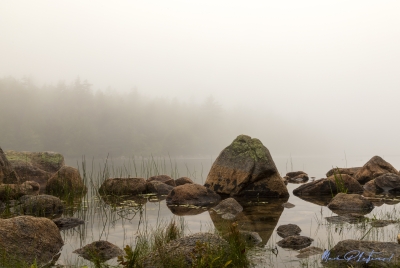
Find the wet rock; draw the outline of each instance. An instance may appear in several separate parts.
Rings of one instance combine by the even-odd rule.
[[[101,241],[96,241],[81,248],[74,251],[73,252],[86,259],[91,261],[96,260],[102,262],[104,262],[111,259],[124,254],[124,251],[118,247],[108,241],[100,240]]]
[[[48,181],[46,187],[46,192],[50,194],[71,194],[69,195],[75,194],[80,195],[86,192],[88,188],[84,184],[80,175],[79,171],[75,168],[68,166],[62,166]]]
[[[54,256],[58,253],[63,245],[63,240],[57,227],[52,221],[46,218],[39,218],[28,216],[19,216],[8,219],[0,219],[0,247],[7,256],[7,260],[11,263],[13,259],[20,261],[24,261],[31,264],[36,260],[40,264],[44,264],[52,260]]]
[[[0,184],[19,184],[20,182],[19,176],[17,174],[1,148],[0,149]]]
[[[351,168],[333,168],[326,173],[326,176],[329,177],[334,175],[335,174],[346,174],[351,176],[354,177],[354,175],[362,168],[360,167],[353,167]]]
[[[182,177],[175,180],[176,187],[177,186],[178,186],[186,184],[192,184],[194,183],[190,178],[186,177]]]
[[[227,198],[219,203],[218,205],[212,208],[215,211],[219,214],[224,214],[228,213],[234,215],[235,215],[243,211],[243,207],[233,198]]]
[[[341,191],[340,183],[344,189],[347,189],[347,193],[362,193],[363,189],[359,182],[358,182],[352,177],[348,175],[344,174],[342,175],[338,175],[327,178],[318,180],[304,184],[293,190],[293,193],[298,196],[309,195],[317,196],[320,195],[330,195],[335,194]]]
[[[247,244],[252,245],[256,245],[262,242],[262,238],[260,236],[257,232],[243,231],[239,231],[239,233],[243,240],[246,241]]]
[[[300,250],[299,253],[301,253],[295,256],[298,258],[307,258],[307,257],[319,254],[321,254],[325,251],[322,249],[317,247],[311,246]]]
[[[277,241],[277,245],[283,248],[300,249],[310,246],[311,242],[312,244],[313,239],[308,237],[296,235],[294,236],[290,236],[286,237],[278,242]]]
[[[365,220],[366,219],[363,215],[354,213],[350,213],[342,216],[337,216],[325,217],[325,218],[329,223],[336,224],[341,224],[348,223],[353,224],[358,223]]]
[[[287,203],[283,203],[282,205],[284,208],[288,208],[289,209],[295,207],[295,205],[289,202],[285,202]]]
[[[383,190],[377,187],[375,183],[375,180],[371,180],[367,182],[363,187],[365,191],[370,192],[366,194],[369,195],[374,196],[375,193],[378,193],[383,191]]]
[[[201,256],[203,248],[215,253],[227,248],[228,248],[228,244],[226,240],[217,235],[209,233],[198,233],[191,235],[171,241],[158,250],[151,253],[146,257],[143,263],[143,267],[191,267],[194,262],[194,259]],[[225,263],[229,260],[221,259],[221,263]],[[223,259],[225,256],[221,256]],[[159,256],[162,255],[162,258]]]
[[[173,214],[179,216],[183,216],[198,215],[207,211],[207,208],[195,206],[187,205],[167,205],[167,206]]]
[[[57,226],[59,229],[60,230],[65,230],[73,228],[82,224],[84,224],[84,221],[78,218],[56,218],[58,219],[53,219],[53,221]]]
[[[348,194],[338,193],[331,201],[328,205],[328,208],[334,211],[358,211],[371,212],[374,207],[372,203],[368,200],[362,196],[358,194]]]
[[[285,177],[288,182],[291,183],[303,183],[308,181],[309,179],[308,174],[302,171],[298,171],[296,172],[291,172],[287,173]]]
[[[158,195],[167,195],[171,192],[174,187],[172,186],[159,181],[154,180],[146,183],[147,191],[148,193],[152,193]]]
[[[148,178],[146,182],[157,181],[164,183],[173,187],[177,186],[176,185],[175,182],[176,181],[169,176],[167,175],[159,175],[157,176],[153,176],[149,178]]]
[[[205,187],[223,195],[228,195],[232,197],[238,197],[242,196],[247,198],[280,197],[285,197],[289,196],[287,189],[281,177],[267,148],[258,140],[245,135],[240,135],[227,147],[223,150],[213,164],[206,180]]]
[[[179,186],[175,187],[169,194],[166,200],[167,204],[185,205],[185,204],[197,206],[212,206],[218,203],[222,199],[219,195],[213,191],[201,185],[195,184],[186,184]]]
[[[399,176],[399,172],[389,163],[384,160],[381,157],[377,156],[373,156],[354,176],[354,178],[362,184],[364,184],[371,180],[372,180],[384,174],[388,173],[392,173]]]
[[[393,265],[400,262],[400,245],[394,242],[362,241],[364,240],[353,240],[349,239],[338,242],[330,251],[326,250],[322,256],[322,262],[327,264],[338,265],[342,264],[347,266],[349,265],[367,267],[394,267]],[[372,258],[367,257],[371,255]],[[374,258],[381,258],[379,259],[373,259]]]
[[[21,184],[1,184],[0,187],[0,200],[15,200],[25,195],[37,195],[39,192],[40,187],[38,183],[31,181],[27,181]]]
[[[390,173],[386,173],[374,179],[375,183],[376,186],[385,191],[390,191],[388,190],[396,189],[400,188],[400,176],[397,174]]]
[[[138,194],[145,193],[147,188],[146,186],[146,182],[144,178],[109,178],[104,181],[99,189],[99,193],[102,195],[136,195]]]
[[[44,216],[52,214],[58,214],[63,212],[63,205],[60,199],[54,196],[48,195],[39,195],[35,196],[23,196],[20,200],[23,213],[26,214],[40,216]]]
[[[300,234],[301,232],[301,231],[300,227],[294,224],[288,224],[286,225],[282,225],[277,228],[277,232],[280,237],[285,238],[291,236],[295,236]]]

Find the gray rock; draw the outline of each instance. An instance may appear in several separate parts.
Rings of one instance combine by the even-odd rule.
[[[288,224],[286,225],[282,225],[277,228],[277,232],[279,236],[280,236],[283,238],[290,236],[300,235],[301,231],[300,227],[294,224]]]
[[[73,252],[84,258],[88,260],[98,260],[102,262],[109,260],[116,257],[124,254],[124,251],[118,247],[111,243],[107,241],[99,240],[101,241],[96,241],[81,248],[74,251]]]
[[[48,195],[39,195],[35,196],[25,196],[20,200],[23,213],[26,214],[40,216],[44,216],[52,214],[58,214],[63,212],[64,207],[60,199],[54,196]]]
[[[278,242],[277,245],[283,248],[300,249],[310,246],[311,242],[312,244],[313,239],[308,237],[296,235],[294,236],[290,236],[286,237]]]
[[[386,173],[374,179],[375,183],[376,186],[385,191],[388,191],[396,188],[400,188],[400,176],[396,174],[390,173]]]
[[[284,197],[288,197],[289,194],[283,181],[267,148],[258,140],[245,135],[240,135],[227,147],[221,152],[213,164],[208,175],[204,186],[214,191],[219,194],[226,195],[233,197],[257,198]]]
[[[56,218],[58,219],[53,219],[53,221],[57,226],[60,230],[66,230],[72,228],[73,228],[82,224],[84,224],[84,221],[78,218]]]

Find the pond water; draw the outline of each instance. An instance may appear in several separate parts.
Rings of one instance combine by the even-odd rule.
[[[185,234],[215,230],[219,228],[222,221],[221,216],[206,210],[193,210],[187,209],[172,212],[166,205],[164,200],[159,201],[155,200],[144,202],[138,207],[139,201],[111,204],[99,199],[93,190],[107,177],[122,177],[126,176],[147,178],[154,175],[163,174],[170,175],[175,178],[186,176],[198,183],[203,185],[214,159],[210,157],[209,159],[165,159],[161,158],[139,159],[114,159],[87,161],[82,167],[82,160],[66,159],[66,164],[79,168],[86,179],[86,183],[90,188],[86,196],[76,201],[80,209],[70,209],[65,212],[65,217],[77,217],[84,220],[86,224],[61,232],[65,243],[57,264],[75,267],[85,265],[91,266],[91,263],[78,256],[73,251],[94,241],[101,240],[106,240],[122,248],[126,245],[135,245],[135,239],[139,232],[151,229],[168,222],[173,218],[185,224]],[[336,224],[328,222],[325,218],[337,215],[325,206],[327,200],[321,199],[307,201],[293,195],[292,191],[301,184],[287,184],[290,198],[283,200],[270,200],[263,202],[244,203],[244,212],[237,220],[240,229],[258,232],[264,241],[250,252],[251,257],[256,267],[298,267],[302,265],[309,267],[321,267],[321,253],[305,259],[296,258],[299,251],[281,248],[275,244],[281,239],[276,232],[277,227],[283,224],[297,224],[302,230],[301,234],[315,239],[311,245],[325,249],[330,249],[338,242],[345,239],[356,239],[386,241],[395,241],[400,228],[400,224],[396,223],[383,227],[371,227],[370,222]],[[372,157],[343,157],[298,156],[296,157],[273,157],[277,167],[283,177],[287,172],[300,170],[304,171],[316,179],[323,178],[328,170],[335,166],[343,167],[362,166]],[[386,204],[377,204],[371,213],[364,216],[372,219],[398,219],[400,207],[397,198]],[[383,157],[396,168],[400,167],[400,156]],[[281,204],[288,201],[296,206],[292,208],[284,208]],[[107,262],[111,264],[117,264],[115,259]]]

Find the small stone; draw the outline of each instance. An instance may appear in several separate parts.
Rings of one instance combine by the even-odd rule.
[[[302,232],[301,231],[300,227],[294,224],[288,224],[286,225],[282,225],[277,228],[277,234],[283,238],[287,238],[285,237],[298,235]]]
[[[53,221],[57,226],[60,230],[66,230],[75,227],[79,225],[84,224],[84,221],[78,218],[56,218],[58,219],[53,219]]]
[[[310,256],[323,253],[323,249],[317,247],[311,246],[300,250],[299,253],[301,253],[295,256],[298,258],[306,258]]]
[[[282,206],[285,208],[290,208],[288,209],[295,207],[295,205],[289,202],[285,202],[287,203],[283,203]]]
[[[88,260],[99,260],[103,262],[111,259],[121,255],[125,252],[124,251],[118,247],[111,243],[107,241],[99,240],[101,241],[96,241],[81,248],[74,251],[73,252]]]
[[[308,237],[296,235],[292,236],[290,236],[286,237],[282,240],[277,243],[279,246],[283,248],[300,249],[307,247],[312,243],[313,239]]]

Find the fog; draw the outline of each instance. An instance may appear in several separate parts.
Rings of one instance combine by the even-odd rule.
[[[400,132],[398,124],[400,88],[400,1],[127,1],[98,1],[94,2],[70,1],[3,1],[0,6],[0,145],[3,149],[59,151],[71,155],[131,155],[135,154],[216,155],[239,134],[247,134],[260,139],[274,155],[362,155],[399,155],[397,143]]]

